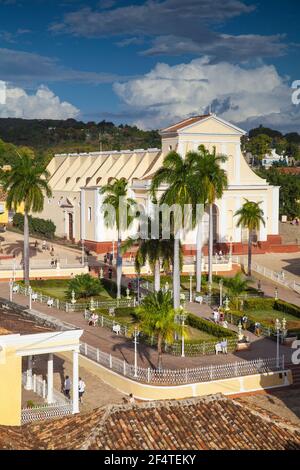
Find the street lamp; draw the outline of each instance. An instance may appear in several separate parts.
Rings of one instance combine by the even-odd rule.
[[[12,299],[13,295],[13,281],[14,280],[10,279],[9,284],[9,299],[11,303],[13,299],[13,297]]]
[[[274,295],[276,302],[278,299],[278,289],[279,288],[275,287],[275,292],[274,290],[275,295]]]
[[[32,307],[32,288],[29,284],[28,292],[29,298],[29,308],[31,311]]]
[[[135,327],[134,330],[134,377],[137,377],[137,348],[138,340],[137,340],[139,333],[139,331],[137,327]]]
[[[189,278],[190,282],[190,297],[189,301],[191,302],[193,301],[193,297],[192,284],[193,276],[191,273]]]
[[[220,279],[219,283],[220,295],[220,301],[219,303],[222,308],[223,305],[223,281],[224,283],[223,279]]]
[[[182,330],[181,341],[181,357],[185,357],[185,350],[184,333],[184,329],[186,317],[187,317],[185,313],[181,313],[179,316],[179,320],[181,321]]]
[[[283,318],[282,323],[277,318],[275,321],[275,327],[277,339],[277,343],[276,362],[276,366],[279,370],[279,350],[280,349],[279,340],[281,335],[282,339],[286,336],[287,333],[286,324],[287,323],[285,318]]]
[[[209,281],[208,286],[208,301],[209,305],[211,305],[212,289],[212,285]]]

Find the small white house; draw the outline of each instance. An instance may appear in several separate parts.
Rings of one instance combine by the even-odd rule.
[[[287,156],[279,155],[277,154],[275,149],[272,149],[271,153],[270,154],[266,154],[262,161],[262,165],[266,168],[270,168],[273,164],[273,163],[282,162],[286,162],[287,165],[288,163],[288,158]]]

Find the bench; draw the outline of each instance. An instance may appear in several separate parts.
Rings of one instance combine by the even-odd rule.
[[[114,333],[115,332],[118,336],[120,334],[121,330],[121,326],[118,324],[114,325],[113,325],[112,329]]]

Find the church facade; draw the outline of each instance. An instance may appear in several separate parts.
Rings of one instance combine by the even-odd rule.
[[[116,231],[105,226],[102,210],[102,198],[99,189],[113,178],[124,178],[128,179],[129,195],[144,206],[148,212],[152,211],[149,190],[153,174],[161,167],[164,157],[169,151],[174,150],[184,156],[189,150],[196,150],[201,143],[211,150],[215,146],[218,153],[228,156],[226,163],[222,164],[228,176],[228,187],[221,199],[216,201],[214,208],[215,242],[218,246],[233,247],[234,253],[248,237],[247,231],[236,226],[235,212],[243,205],[245,198],[259,203],[264,213],[265,226],[261,225],[257,240],[262,247],[280,243],[278,220],[279,220],[279,187],[272,186],[253,172],[245,160],[241,151],[241,138],[246,132],[212,114],[190,118],[161,130],[162,149],[138,149],[131,151],[112,151],[72,154],[63,154],[55,155],[48,167],[51,176],[50,183],[53,193],[52,198],[46,200],[44,210],[40,217],[51,219],[56,224],[58,236],[77,241],[84,240],[85,245],[100,254],[112,250],[112,245],[117,239]],[[187,232],[182,240],[186,253],[195,250],[196,231]],[[208,234],[208,214],[204,214],[204,233]]]

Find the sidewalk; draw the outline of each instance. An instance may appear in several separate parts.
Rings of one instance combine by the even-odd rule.
[[[72,312],[68,313],[52,308],[48,308],[46,304],[34,303],[33,308],[43,313],[48,314],[84,330],[81,341],[99,349],[129,363],[133,364],[134,360],[134,346],[132,341],[120,336],[105,328],[88,326],[81,313]],[[241,351],[224,355],[222,354],[209,356],[189,357],[178,357],[167,354],[163,354],[163,367],[172,369],[179,368],[192,368],[196,367],[229,363],[238,361],[251,360],[259,358],[270,358],[276,356],[276,343],[268,339],[256,336],[249,351]],[[156,367],[158,358],[156,350],[141,343],[138,343],[138,365],[142,367]],[[187,304],[187,309],[198,315],[207,318],[208,315],[207,306],[201,306],[197,304]],[[8,283],[0,283],[0,297],[9,299],[9,288]],[[19,294],[15,294],[13,300],[21,305],[28,307],[28,298]],[[284,346],[280,346],[280,355],[284,354],[287,362],[289,362],[292,350]]]

